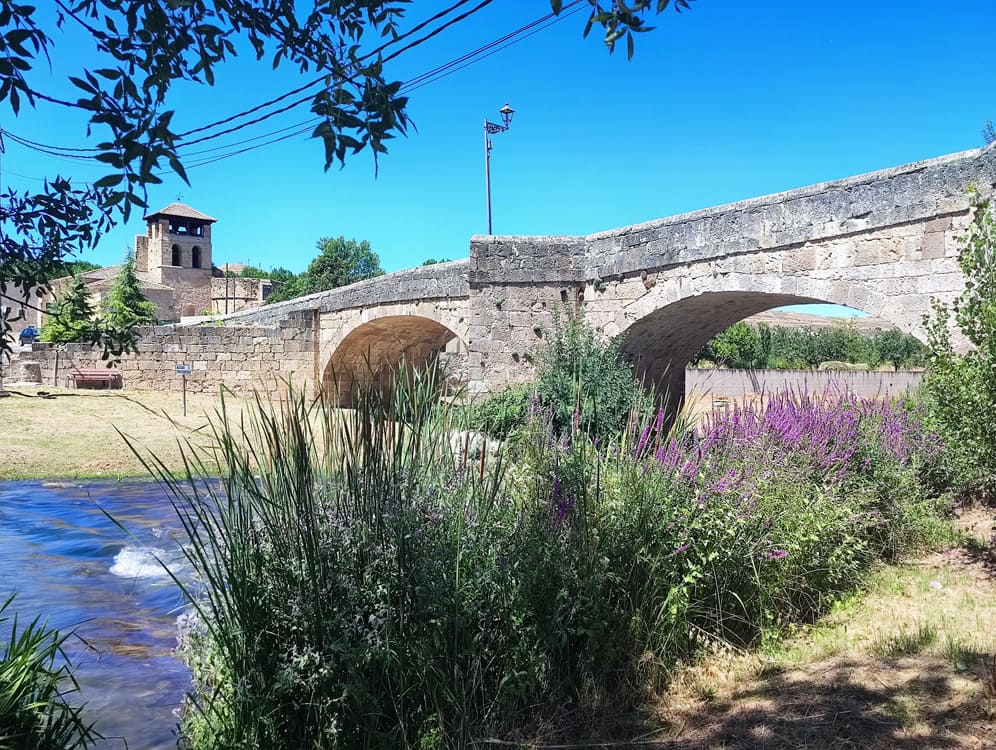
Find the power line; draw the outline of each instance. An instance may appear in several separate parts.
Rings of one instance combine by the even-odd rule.
[[[407,93],[436,82],[550,27],[554,24],[578,12],[588,0],[573,0],[564,6],[560,14],[550,13],[448,62],[405,81],[398,92]],[[186,152],[185,156],[199,156],[267,139],[263,142],[186,164],[187,169],[199,167],[305,134],[321,121],[323,117],[312,117],[307,120],[290,125],[250,138],[192,152]],[[53,156],[79,161],[92,161],[95,157],[76,154],[100,150],[53,146],[17,136],[2,128],[0,132],[27,148]],[[235,132],[301,105],[313,98],[310,94],[268,114],[224,131],[180,144],[179,149]],[[490,4],[494,0],[483,0],[477,6],[395,53],[393,57],[421,43]],[[288,94],[240,114],[187,133],[196,132],[227,121],[231,121],[289,96],[294,92]],[[470,1],[462,0],[406,33],[409,35],[437,18]],[[287,131],[294,131],[280,137],[269,138]],[[306,86],[294,91],[305,90]]]
[[[56,146],[37,142],[27,138],[12,136],[8,131],[4,131],[23,144],[44,148],[69,152],[98,152],[101,150],[97,148],[75,148]]]
[[[402,87],[401,92],[410,93],[424,86],[438,81],[511,46],[546,29],[580,11],[587,0],[576,0],[566,5],[559,15],[552,13],[525,26],[463,57],[408,81]]]
[[[223,125],[254,113],[313,87],[327,79],[330,74],[325,74],[306,84],[260,104],[243,111],[206,125],[178,134],[178,139]],[[420,30],[429,24],[447,15],[472,0],[459,0],[457,2],[427,19],[406,32],[397,36],[379,47],[357,59],[357,62],[361,62],[383,51],[391,45],[397,43]]]
[[[550,13],[475,50],[402,83],[399,93],[407,93],[435,82],[513,45],[580,11],[587,0],[573,0],[562,8],[561,14]],[[213,158],[201,163],[211,163],[302,134],[321,121],[322,117],[314,117],[309,120],[274,131],[252,139],[198,152],[203,153],[222,149],[263,138],[297,127],[307,126],[303,131]],[[286,111],[312,98],[308,97],[280,110]],[[469,13],[474,12],[494,0],[487,0]],[[268,119],[264,117],[246,125],[252,124]],[[241,128],[231,128],[228,132],[233,132]],[[457,22],[460,18],[451,20],[451,24]],[[189,142],[181,145],[191,145],[195,142]]]

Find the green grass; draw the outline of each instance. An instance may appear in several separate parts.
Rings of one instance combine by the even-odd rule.
[[[902,628],[896,633],[878,638],[872,643],[870,651],[878,656],[891,657],[899,657],[917,655],[936,643],[938,636],[937,627],[931,624],[920,624],[912,628]]]

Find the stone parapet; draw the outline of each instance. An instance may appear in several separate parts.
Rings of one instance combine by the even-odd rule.
[[[241,312],[221,318],[224,323],[237,325],[278,322],[291,313],[306,311],[315,311],[327,313],[356,308],[422,300],[464,298],[470,295],[466,271],[469,261],[460,260],[423,266],[365,280],[347,286],[261,307],[251,311]]]
[[[191,364],[192,373],[187,376],[187,389],[193,392],[214,392],[224,387],[238,393],[258,392],[277,395],[285,388],[284,379],[310,389],[316,381],[316,334],[313,314],[296,314],[288,317],[281,325],[234,327],[212,326],[164,326],[140,329],[137,351],[122,356],[116,367],[121,373],[123,387],[127,389],[178,391],[182,386],[181,376],[175,373],[176,364]],[[83,368],[106,367],[99,350],[85,344],[68,344],[60,346],[37,345],[30,351],[17,354],[18,367],[39,373],[42,384],[61,386],[71,385],[70,371],[74,367]]]

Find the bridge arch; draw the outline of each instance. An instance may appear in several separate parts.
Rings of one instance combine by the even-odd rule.
[[[422,370],[444,360],[457,366],[460,355],[466,352],[466,325],[462,317],[442,314],[435,310],[416,314],[409,310],[399,310],[391,306],[384,309],[367,311],[360,319],[342,326],[323,348],[322,387],[340,406],[347,407],[353,405],[357,392],[363,388],[390,389],[402,364],[409,370]]]
[[[735,323],[760,312],[787,305],[828,303],[851,307],[888,321],[903,331],[923,339],[922,316],[929,311],[916,304],[922,299],[888,298],[875,290],[856,281],[840,282],[800,276],[794,277],[754,272],[711,275],[697,280],[677,279],[660,285],[631,306],[625,322],[615,330],[606,327],[606,333],[619,337],[621,351],[634,363],[637,374],[645,384],[653,386],[675,408],[684,396],[684,370],[692,359],[711,338]]]

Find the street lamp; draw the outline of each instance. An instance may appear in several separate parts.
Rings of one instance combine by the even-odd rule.
[[[492,148],[491,135],[509,130],[514,110],[506,103],[499,111],[502,118],[503,124],[494,123],[485,119],[484,126],[486,186],[488,229],[488,235],[492,235],[491,187],[490,174],[490,153]]]

